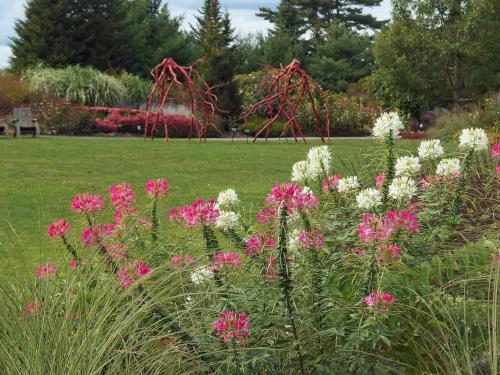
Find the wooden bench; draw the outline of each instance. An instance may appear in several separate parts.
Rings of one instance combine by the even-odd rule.
[[[13,123],[16,130],[16,137],[20,137],[24,133],[32,133],[34,138],[40,135],[40,129],[37,120],[32,117],[31,108],[27,107],[21,108],[14,108],[13,113]]]

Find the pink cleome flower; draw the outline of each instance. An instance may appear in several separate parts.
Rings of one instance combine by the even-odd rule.
[[[152,196],[150,197],[166,196],[168,195],[169,189],[167,181],[164,179],[153,179],[146,182],[145,189],[148,195]]]
[[[297,209],[313,209],[317,207],[318,203],[318,198],[313,196],[312,192],[305,190],[296,183],[284,183],[280,184],[276,184],[272,189],[271,193],[266,197],[266,201],[271,204],[276,208],[280,207],[281,205],[285,205],[289,214],[291,214]]]
[[[376,249],[377,255],[377,261],[381,263],[389,263],[396,260],[400,257],[401,249],[402,248],[400,248],[394,244],[390,244],[390,245],[385,244],[380,246]]]
[[[299,234],[299,238],[298,239],[301,244],[308,249],[314,249],[319,250],[323,248],[325,244],[324,237],[326,236],[319,231],[315,229],[310,232],[308,232],[304,230]]]
[[[491,153],[491,157],[493,158],[500,159],[500,143],[496,143],[492,145]]]
[[[277,216],[277,212],[276,208],[270,207],[262,207],[257,214],[257,223],[261,225],[264,225],[273,221],[273,219]]]
[[[277,269],[278,262],[278,258],[276,257],[270,256],[272,257],[267,257],[264,264],[263,274],[265,278],[269,281],[272,281],[277,279],[278,275],[278,267]]]
[[[119,268],[117,274],[120,280],[120,286],[124,289],[128,288],[131,285],[136,281],[138,277],[141,277],[149,274],[153,272],[153,270],[147,266],[145,264],[143,260],[133,261],[127,265]]]
[[[213,259],[211,263],[211,270],[227,269],[229,270],[240,267],[241,263],[240,264],[239,258],[240,254],[233,252],[219,252],[214,254]]]
[[[86,193],[82,194],[78,194],[73,198],[71,202],[72,210],[74,213],[83,214],[87,214],[95,212],[104,209],[104,203],[101,195],[94,195]]]
[[[57,273],[57,267],[55,264],[47,263],[44,265],[40,265],[36,267],[36,271],[35,272],[36,278],[41,279],[47,277],[55,276]]]
[[[375,179],[375,185],[377,189],[381,189],[386,179],[386,176],[384,172],[383,172],[379,174],[378,174]]]
[[[76,270],[77,266],[77,264],[76,259],[72,259],[69,264],[71,270],[74,271]],[[79,263],[80,267],[84,267],[88,262],[88,260],[86,259],[81,259]]]
[[[392,295],[384,291],[375,291],[369,295],[364,297],[364,301],[367,306],[374,309],[377,309],[382,312],[389,312],[389,306],[395,302],[395,297]]]
[[[40,310],[42,306],[42,304],[40,301],[34,300],[36,301],[29,302],[26,306],[23,312],[25,316],[33,316],[37,315]]]
[[[245,245],[247,249],[245,250],[245,254],[250,255],[268,249],[274,250],[276,245],[276,240],[272,237],[272,233],[259,233],[250,237],[245,241]]]
[[[57,220],[55,221],[49,225],[47,233],[50,238],[60,237],[64,236],[66,232],[70,229],[70,225],[64,220]]]
[[[229,311],[223,311],[219,313],[217,318],[213,325],[215,332],[215,336],[223,338],[224,343],[227,343],[233,340],[236,343],[240,343],[247,339],[250,333],[249,330],[250,324],[246,313],[239,313],[228,310]]]
[[[364,221],[358,225],[358,234],[361,240],[368,242],[379,240],[382,241],[386,240],[395,233],[400,230],[405,230],[411,233],[417,233],[419,226],[419,222],[415,215],[409,211],[405,210],[395,210],[387,213],[385,217],[379,216],[373,214],[367,213],[364,216]]]
[[[89,247],[97,243],[99,243],[112,236],[115,229],[115,224],[99,224],[94,226],[85,228],[82,232],[82,239],[84,246]]]
[[[206,200],[202,199],[196,199],[191,205],[178,207],[171,209],[169,216],[169,220],[184,223],[187,227],[192,228],[202,222],[204,225],[213,224],[219,216],[219,210],[215,208],[216,204],[215,199],[210,199]]]
[[[116,185],[112,185],[109,190],[111,200],[114,206],[117,210],[132,214],[135,212],[135,208],[131,207],[136,203],[135,195],[131,187],[128,183],[124,183]]]
[[[194,267],[196,264],[196,262],[192,256],[188,254],[178,254],[180,255],[175,255],[171,257],[171,262],[173,270],[174,269],[185,266],[189,266]]]
[[[123,243],[116,242],[109,244],[108,244],[104,246],[105,252],[111,256],[112,260],[116,262],[117,261],[127,258],[127,253]]]
[[[322,182],[322,188],[325,193],[333,192],[333,191],[337,190],[338,185],[338,181],[339,181],[343,178],[339,175],[335,175],[333,176],[327,176]]]

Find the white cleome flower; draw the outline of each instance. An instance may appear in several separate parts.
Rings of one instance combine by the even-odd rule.
[[[382,196],[379,190],[373,188],[369,188],[361,191],[356,197],[357,205],[359,209],[365,210],[369,210],[378,206],[382,204]]]
[[[314,147],[309,150],[307,157],[309,164],[310,174],[314,174],[314,178],[320,177],[323,173],[327,174],[330,169],[331,165],[331,160],[332,158],[328,146],[317,146],[319,147]]]
[[[231,210],[237,206],[239,202],[239,199],[237,194],[235,190],[233,189],[227,189],[225,190],[220,192],[217,199],[217,208],[220,210],[227,210],[227,211]]]
[[[404,126],[397,112],[391,112],[387,113],[382,113],[377,119],[372,130],[372,135],[376,138],[382,140],[386,138],[392,131],[392,137],[395,138],[399,135]]]
[[[470,148],[476,151],[488,149],[488,137],[484,129],[478,128],[468,128],[470,129],[465,129],[461,132],[459,140],[460,142],[460,147],[466,148]]]
[[[409,175],[413,175],[419,172],[421,166],[420,161],[418,157],[410,156],[404,156],[398,158],[395,163],[395,172],[396,176]]]
[[[436,171],[436,175],[441,176],[446,176],[444,177],[452,176],[460,174],[461,167],[459,159],[454,158],[452,159],[445,159],[441,160],[437,166]]]
[[[238,213],[231,211],[220,211],[218,216],[216,220],[215,226],[220,229],[223,230],[233,229],[239,226],[240,220],[240,216]]]
[[[205,266],[198,266],[193,272],[191,275],[191,281],[195,284],[197,285],[207,281],[213,278],[214,274],[213,272],[209,267]]]
[[[311,177],[309,167],[309,162],[305,160],[303,160],[295,163],[292,167],[292,182],[296,182],[301,183],[311,179]]]
[[[416,194],[417,190],[416,182],[411,178],[407,176],[395,177],[389,187],[388,195],[392,198],[396,200],[410,199]]]
[[[343,193],[348,193],[356,190],[359,188],[359,184],[357,176],[350,176],[340,179],[338,182],[338,186],[337,188],[338,192]]]
[[[427,140],[421,142],[418,148],[418,155],[422,160],[429,159],[434,159],[438,158],[444,154],[444,150],[441,144],[440,140],[435,139],[433,140]]]
[[[299,238],[301,231],[298,229],[294,229],[290,234],[288,240],[288,250],[292,252],[300,250],[302,246],[301,241],[300,243]]]

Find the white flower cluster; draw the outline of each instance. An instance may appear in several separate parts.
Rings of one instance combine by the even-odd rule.
[[[301,249],[302,245],[303,244],[299,241],[299,237],[301,232],[300,230],[296,228],[290,234],[288,238],[288,250],[291,252],[295,252]]]
[[[484,129],[478,128],[468,128],[470,129],[465,129],[461,132],[459,140],[460,142],[460,147],[466,148],[470,148],[476,151],[484,150],[488,148],[488,137]]]
[[[220,229],[223,230],[233,229],[239,226],[240,220],[240,215],[237,213],[233,211],[220,211],[218,216],[216,220],[215,226]]]
[[[397,159],[395,163],[395,172],[396,176],[409,175],[415,175],[420,170],[421,166],[420,162],[418,157],[410,156],[402,156]]]
[[[402,176],[394,178],[389,187],[388,195],[392,198],[396,200],[410,199],[416,194],[417,190],[416,182],[411,178],[407,176]]]
[[[392,137],[395,138],[399,135],[404,126],[397,112],[390,112],[386,113],[382,113],[375,122],[372,132],[373,137],[378,139],[383,140],[392,132]]]
[[[441,160],[437,166],[436,171],[436,175],[445,177],[457,175],[459,174],[461,169],[460,160],[456,158],[452,158],[454,159],[445,159]]]
[[[316,180],[329,171],[331,166],[331,155],[327,146],[319,146],[310,149],[307,156],[307,160],[300,161],[294,164],[292,168],[292,181],[301,183],[310,180]]]
[[[361,191],[356,197],[357,205],[359,209],[365,210],[369,210],[378,206],[382,204],[382,196],[379,190],[373,188],[369,188]]]
[[[423,160],[430,159],[434,159],[438,158],[444,154],[444,150],[439,140],[435,139],[431,140],[427,140],[421,142],[418,148],[418,156]]]
[[[350,177],[346,177],[339,180],[337,188],[339,193],[349,193],[358,189],[360,185],[359,184],[357,176],[348,176]]]
[[[234,210],[234,208],[238,205],[239,201],[238,195],[234,189],[227,189],[225,190],[220,192],[218,196],[216,205],[217,209],[221,210],[222,211],[227,211]]]
[[[213,278],[214,277],[214,273],[213,272],[209,267],[205,266],[198,266],[193,272],[191,275],[191,281],[195,284],[197,285],[207,281]]]

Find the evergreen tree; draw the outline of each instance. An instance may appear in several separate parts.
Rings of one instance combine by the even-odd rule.
[[[371,51],[371,38],[366,35],[360,35],[344,26],[340,25],[332,25],[325,36],[324,42],[320,45],[316,56],[312,57],[307,60],[307,67],[313,77],[326,89],[334,91],[346,91],[349,85],[356,82],[362,78],[369,75],[373,67],[373,59]]]
[[[229,13],[221,11],[219,0],[205,0],[202,8],[196,17],[197,25],[192,27],[197,42],[204,56],[203,62],[201,65],[201,69],[208,84],[212,86],[218,86],[213,90],[218,99],[219,108],[229,111],[226,118],[236,115],[240,106],[240,102],[235,82],[233,81],[236,65],[236,61],[234,52],[235,46],[233,45],[234,37],[234,30],[231,24]],[[226,128],[229,124],[226,121]]]
[[[292,0],[281,0],[275,11],[265,7],[261,7],[256,15],[263,18],[274,25],[273,34],[280,35],[280,36],[287,35],[293,40],[297,40],[304,32],[305,24],[298,10]]]
[[[71,63],[76,60],[75,51],[71,46],[72,38],[67,32],[70,25],[66,16],[71,0],[29,0],[25,6],[25,20],[16,20],[14,28],[17,35],[11,39],[11,46],[13,55],[10,62],[12,67],[16,70],[21,70],[32,65],[42,62],[50,66],[57,67],[61,67]]]
[[[138,73],[144,76],[148,76],[152,68],[160,62],[164,57],[172,57],[180,64],[187,64],[195,58],[196,53],[193,39],[186,33],[181,30],[182,17],[172,17],[166,4],[162,6],[160,0],[136,0],[133,5],[132,16],[139,28],[137,45],[139,51],[133,71]]]

